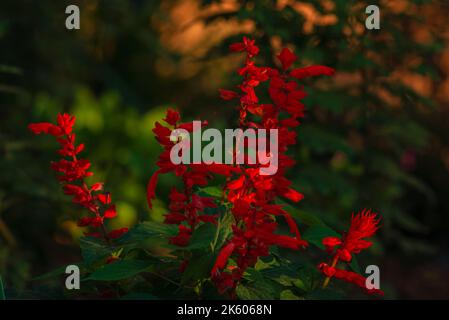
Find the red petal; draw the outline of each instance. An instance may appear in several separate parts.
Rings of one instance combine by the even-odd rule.
[[[304,241],[291,237],[283,235],[273,235],[272,239],[272,243],[279,246],[296,250],[300,248],[300,246],[305,245]]]
[[[212,269],[211,272],[212,275],[216,274],[216,273],[218,269],[222,269],[226,266],[228,258],[230,257],[233,252],[235,248],[235,243],[231,242],[222,248]]]
[[[111,202],[111,196],[109,192],[107,192],[103,194],[98,194],[97,197],[99,201],[103,204],[110,204]]]
[[[124,234],[130,229],[127,228],[120,228],[122,229],[118,229],[111,231],[108,235],[108,237],[112,239],[118,238]]]
[[[227,188],[230,190],[234,190],[242,188],[245,182],[245,176],[241,175],[237,180],[232,181],[227,184]]]
[[[229,46],[230,51],[235,52],[243,51],[245,49],[245,45],[242,43],[234,43]]]
[[[288,48],[284,48],[281,52],[277,57],[280,61],[284,70],[288,69],[297,59],[296,55],[293,54]]]
[[[105,210],[103,217],[108,219],[113,218],[117,215],[116,208],[116,206],[115,205],[111,205],[108,209]]]
[[[187,220],[187,217],[179,213],[168,213],[170,214],[166,214],[165,217],[164,223],[167,224],[178,224],[182,222],[183,221]]]
[[[335,71],[334,69],[324,66],[309,66],[309,67],[293,69],[290,73],[290,77],[291,76],[295,78],[300,79],[308,77],[315,76],[323,75],[330,76],[334,75]]]
[[[28,126],[28,127],[33,133],[38,134],[42,133],[56,135],[54,136],[58,136],[62,135],[62,131],[60,130],[58,126],[56,126],[50,123],[33,123]]]
[[[327,237],[322,239],[322,244],[327,247],[332,247],[332,248],[336,246],[336,245],[340,245],[342,242],[339,238],[335,237]]]
[[[302,194],[297,191],[293,189],[288,189],[288,191],[283,194],[284,197],[294,202],[298,202],[304,198],[303,194]]]
[[[174,110],[169,108],[166,113],[166,117],[163,120],[167,123],[173,126],[177,125],[176,124],[180,119],[180,115],[178,111]]]
[[[92,191],[99,191],[103,189],[103,186],[104,184],[100,182],[98,183],[96,183],[92,185],[91,190]]]
[[[161,172],[161,170],[159,168],[151,177],[147,186],[147,199],[148,205],[151,210],[152,206],[152,199],[156,198],[155,197],[155,190],[157,185],[158,177],[158,176]]]
[[[230,90],[220,89],[219,88],[220,96],[223,100],[230,100],[239,97],[239,94],[235,92]]]

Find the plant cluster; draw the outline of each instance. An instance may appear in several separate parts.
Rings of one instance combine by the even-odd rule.
[[[76,158],[85,145],[75,145],[75,136],[72,131],[76,117],[65,114],[58,116],[57,125],[46,123],[31,124],[30,129],[35,133],[47,133],[56,137],[61,146],[59,153],[70,160],[64,159],[52,164],[52,169],[63,174],[59,178],[66,194],[73,196],[73,201],[87,209],[92,215],[80,219],[78,225],[90,228],[81,244],[84,262],[85,279],[93,283],[102,282],[113,297],[122,297],[140,290],[147,294],[153,285],[152,297],[159,297],[153,277],[164,280],[163,286],[177,285],[178,292],[194,292],[200,297],[213,286],[221,296],[246,299],[298,297],[327,286],[332,277],[356,284],[369,294],[383,294],[381,290],[365,288],[365,278],[360,272],[350,271],[338,266],[339,261],[349,264],[354,270],[354,255],[372,245],[365,238],[373,236],[378,228],[378,215],[367,210],[353,216],[348,232],[341,236],[314,217],[302,236],[295,219],[288,211],[289,205],[284,201],[299,202],[304,196],[292,187],[292,183],[287,177],[287,171],[295,165],[295,160],[288,153],[289,147],[296,144],[296,130],[305,111],[304,104],[300,101],[307,96],[301,81],[308,77],[334,74],[334,70],[324,66],[292,68],[297,58],[288,48],[284,48],[277,57],[280,65],[280,69],[256,65],[256,56],[260,52],[254,41],[244,37],[242,42],[230,45],[231,52],[243,52],[245,56],[244,65],[237,70],[243,81],[233,90],[219,90],[222,100],[237,101],[238,123],[241,129],[277,129],[279,133],[278,146],[279,158],[278,169],[274,175],[262,175],[260,169],[264,164],[231,164],[213,163],[173,164],[169,153],[177,142],[170,138],[173,130],[182,129],[194,134],[193,122],[182,122],[179,112],[169,109],[163,123],[157,122],[153,131],[163,150],[157,163],[159,169],[152,175],[147,188],[147,197],[150,208],[156,196],[157,181],[162,174],[174,174],[181,181],[181,187],[175,187],[170,191],[168,211],[163,224],[154,222],[142,222],[130,230],[124,228],[107,232],[107,220],[118,215],[108,192],[103,192],[103,183],[94,183],[89,187],[84,178],[91,177],[90,161]],[[323,262],[316,268],[326,277],[321,284],[314,280],[307,282],[297,271],[300,266],[293,266],[280,250],[293,250],[295,255],[305,255],[310,243],[327,250],[331,257],[330,265]],[[208,126],[207,121],[203,121],[201,126]],[[271,295],[274,287],[277,294]]]

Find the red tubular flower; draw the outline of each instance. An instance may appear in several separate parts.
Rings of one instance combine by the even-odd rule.
[[[383,296],[384,294],[383,290],[373,288],[369,290],[366,286],[366,278],[361,275],[354,272],[334,268],[324,263],[319,264],[319,268],[328,278],[334,277],[350,283],[354,283],[355,284],[369,294]]]
[[[164,224],[179,224],[178,235],[170,239],[170,243],[175,245],[182,246],[187,246],[192,233],[200,223],[216,223],[217,215],[201,214],[205,208],[214,208],[216,205],[212,198],[198,196],[193,193],[194,186],[199,186],[203,187],[208,184],[208,180],[212,178],[212,173],[229,176],[235,169],[222,164],[175,164],[170,161],[170,154],[171,148],[179,141],[170,141],[171,130],[184,129],[190,132],[194,129],[192,123],[180,123],[181,118],[179,112],[169,109],[163,121],[173,128],[171,128],[156,122],[153,131],[155,133],[157,141],[163,146],[164,150],[159,157],[157,164],[159,168],[152,176],[149,181],[147,188],[147,198],[149,207],[152,208],[152,201],[155,197],[157,184],[159,175],[172,172],[183,180],[184,188],[181,192],[173,188],[170,193],[170,203],[169,207],[170,211],[165,216]],[[202,126],[208,123],[203,121]]]
[[[333,254],[331,267],[325,263],[320,263],[319,268],[327,277],[323,286],[327,286],[331,278],[334,277],[345,281],[354,283],[369,293],[379,294],[383,295],[383,291],[375,289],[369,290],[365,287],[365,278],[359,274],[335,268],[340,260],[349,263],[352,259],[352,254],[358,254],[361,250],[369,248],[373,243],[364,239],[373,236],[379,228],[379,220],[377,213],[365,209],[356,215],[352,215],[350,228],[347,233],[340,238],[336,237],[327,237],[322,240],[322,242],[329,254]]]
[[[45,123],[35,123],[29,125],[29,129],[35,134],[43,133],[53,135],[59,143],[61,148],[58,152],[62,157],[69,157],[69,159],[61,159],[57,162],[51,163],[51,168],[61,174],[58,178],[61,182],[65,194],[73,196],[73,202],[78,204],[88,209],[93,216],[83,217],[78,220],[78,226],[86,227],[89,226],[95,229],[99,228],[101,232],[97,232],[85,233],[88,235],[97,237],[102,235],[107,242],[124,234],[128,228],[124,228],[107,232],[104,223],[104,219],[112,219],[117,215],[115,205],[111,205],[111,198],[109,193],[97,193],[103,190],[103,183],[98,182],[93,184],[90,189],[85,181],[85,178],[92,176],[92,172],[88,171],[91,165],[89,161],[85,159],[78,159],[78,155],[84,148],[83,144],[75,145],[75,135],[72,131],[75,123],[75,116],[71,116],[67,114],[59,114],[57,117],[57,124]]]
[[[361,250],[369,248],[373,243],[362,238],[368,238],[375,234],[379,227],[379,220],[376,213],[375,213],[365,209],[360,214],[352,215],[351,225],[348,232],[340,239],[333,237],[324,238],[322,241],[328,251],[332,252],[337,246],[338,248],[336,254],[342,261],[350,262],[353,253],[360,253]]]
[[[335,71],[334,69],[324,66],[311,66],[307,67],[294,69],[290,72],[290,76],[297,79],[303,79],[303,78],[316,76],[323,75],[330,76],[334,75]]]

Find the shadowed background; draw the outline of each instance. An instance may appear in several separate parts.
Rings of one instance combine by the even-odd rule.
[[[54,121],[58,112],[70,112],[77,116],[77,141],[87,144],[83,156],[92,161],[95,180],[104,181],[117,204],[119,214],[114,227],[131,226],[139,221],[151,219],[161,221],[166,209],[167,192],[176,179],[164,176],[157,191],[158,198],[152,211],[146,207],[145,186],[152,172],[160,149],[151,131],[155,121],[161,119],[167,106],[179,108],[186,120],[207,119],[212,127],[235,127],[237,116],[232,104],[221,101],[218,96],[218,88],[231,88],[239,82],[235,70],[243,60],[241,55],[228,53],[227,46],[245,35],[255,38],[260,49],[259,64],[275,65],[275,56],[283,46],[289,46],[299,57],[299,65],[323,64],[338,70],[334,78],[308,80],[305,84],[309,95],[305,100],[307,114],[298,130],[298,145],[291,150],[298,165],[290,174],[296,188],[305,194],[305,199],[296,206],[305,215],[316,215],[335,228],[344,230],[353,212],[368,206],[383,216],[381,231],[369,253],[360,255],[361,265],[376,263],[381,268],[381,281],[388,298],[449,298],[447,279],[449,275],[449,204],[449,131],[447,125],[449,109],[449,28],[446,23],[449,10],[447,2],[418,0],[378,1],[322,0],[318,1],[121,1],[117,0],[61,1],[19,1],[6,0],[0,3],[0,274],[10,297],[51,297],[51,290],[30,280],[35,276],[80,259],[77,240],[84,232],[74,221],[83,213],[64,196],[49,165],[57,156],[53,139],[32,136],[27,129],[29,122]],[[381,30],[365,30],[365,7],[377,3],[381,12]],[[81,11],[81,30],[67,30],[65,9],[68,4],[78,4]]]

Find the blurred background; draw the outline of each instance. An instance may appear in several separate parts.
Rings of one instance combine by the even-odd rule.
[[[234,70],[242,63],[242,56],[228,53],[227,46],[245,35],[256,39],[260,49],[259,64],[275,65],[275,56],[284,45],[292,48],[299,57],[299,65],[323,64],[337,69],[336,77],[306,81],[307,116],[298,130],[298,146],[290,151],[297,160],[297,168],[289,174],[295,185],[306,197],[296,208],[307,214],[316,215],[338,230],[345,229],[352,212],[368,206],[383,216],[382,228],[370,253],[359,259],[361,265],[376,264],[380,266],[381,282],[387,298],[422,299],[449,298],[449,187],[449,24],[449,3],[445,1],[405,0],[388,1],[314,0],[203,1],[197,0],[168,1],[120,0],[53,1],[2,0],[0,7],[0,273],[9,297],[50,297],[52,293],[36,286],[33,277],[81,259],[77,240],[84,232],[73,222],[83,213],[62,192],[48,163],[57,158],[55,141],[51,138],[31,135],[26,126],[31,122],[54,121],[58,112],[70,112],[77,116],[77,140],[86,144],[84,156],[92,161],[95,181],[104,181],[118,207],[116,226],[131,226],[142,220],[161,220],[166,208],[167,191],[174,182],[173,178],[162,177],[157,193],[159,197],[153,210],[147,209],[144,187],[155,168],[155,161],[160,150],[151,131],[155,121],[161,119],[167,107],[180,108],[185,120],[206,119],[215,127],[235,127],[236,114],[232,104],[219,100],[218,88],[231,88],[240,81]],[[381,15],[381,30],[365,30],[365,8],[371,4],[379,5]],[[77,4],[81,12],[81,30],[67,30],[65,9],[68,4]]]

